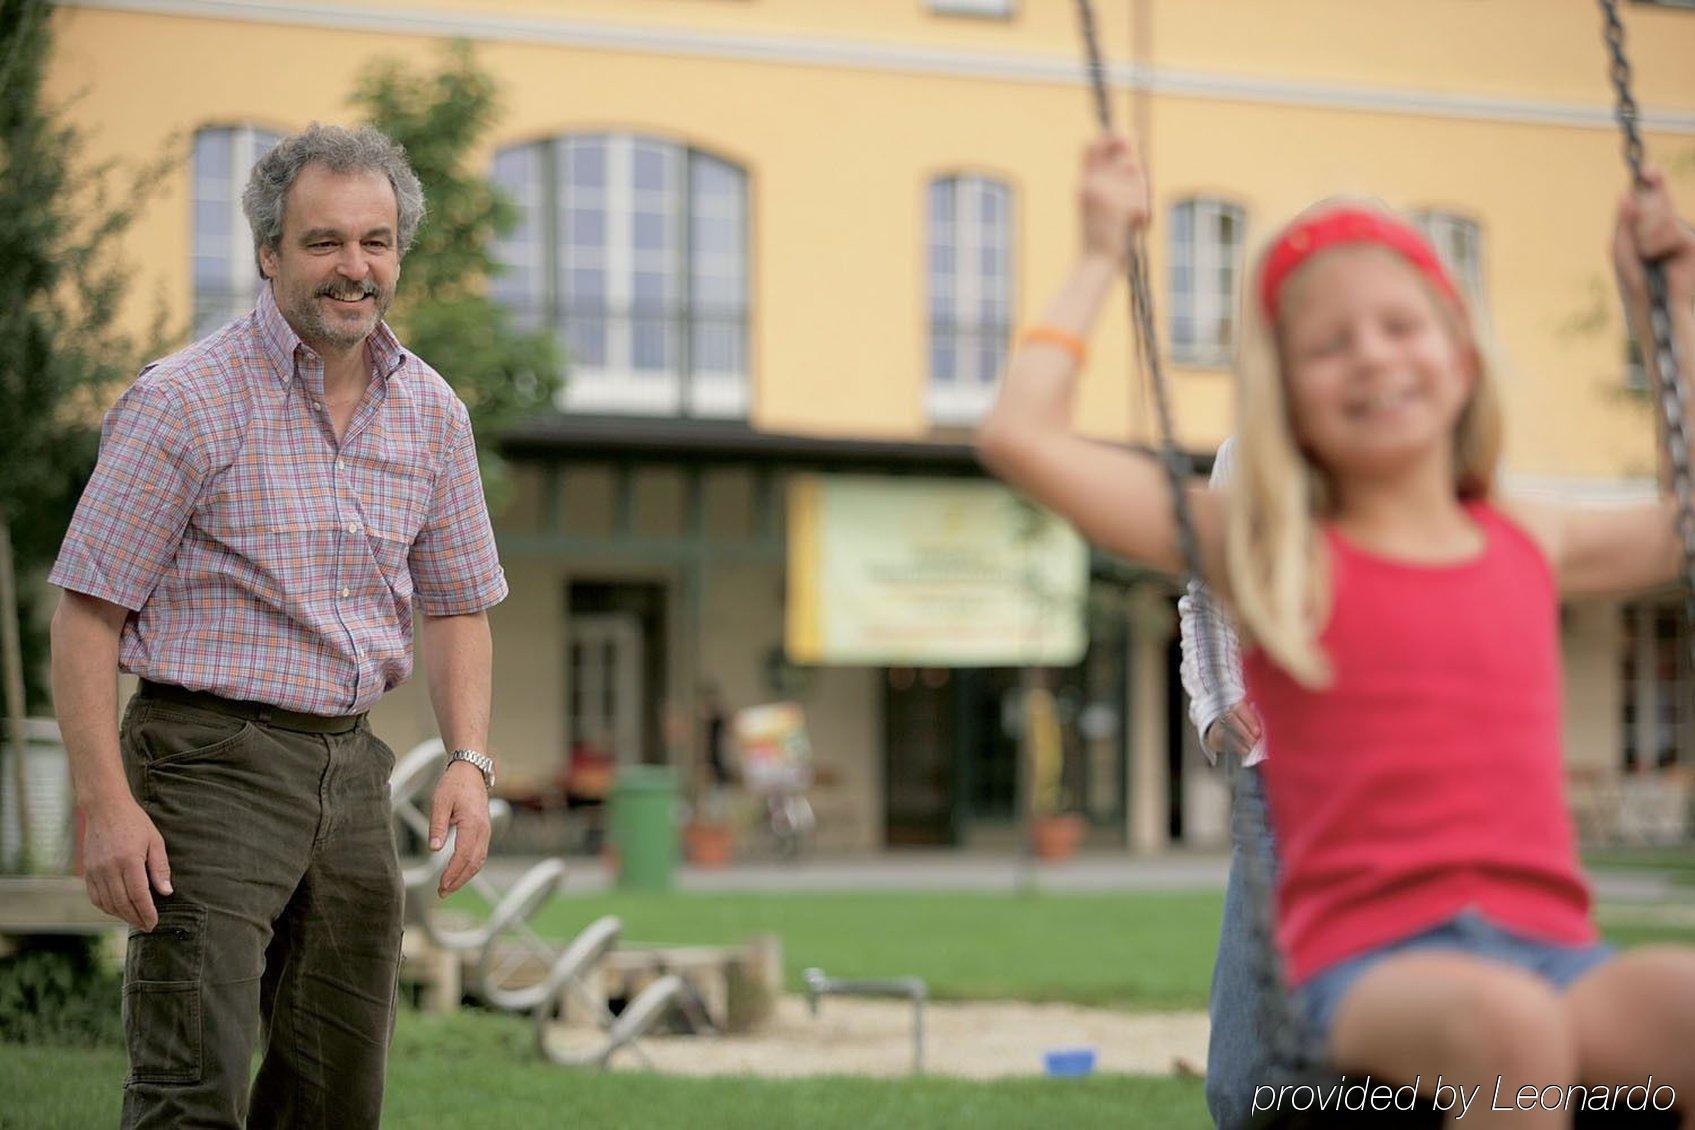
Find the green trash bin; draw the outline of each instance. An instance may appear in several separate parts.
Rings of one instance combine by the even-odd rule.
[[[608,830],[617,865],[617,884],[621,889],[668,890],[679,858],[677,815],[678,801],[676,775],[670,767],[653,765],[620,766],[609,794]]]

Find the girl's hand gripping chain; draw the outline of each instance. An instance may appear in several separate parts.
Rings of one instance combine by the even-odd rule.
[[[1643,260],[1662,263],[1675,320],[1695,299],[1695,230],[1678,218],[1662,171],[1655,169],[1644,170],[1645,185],[1628,189],[1620,199],[1613,244],[1614,268],[1633,319],[1644,319],[1648,295]]]
[[[1099,256],[1121,265],[1127,258],[1133,231],[1146,225],[1149,213],[1148,192],[1145,176],[1128,140],[1116,134],[1102,134],[1085,150],[1079,195],[1084,256]]]

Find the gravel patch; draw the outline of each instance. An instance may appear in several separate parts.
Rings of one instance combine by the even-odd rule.
[[[1146,1074],[1196,1073],[1205,1060],[1208,1027],[1205,1013],[1126,1013],[1061,1004],[930,1002],[924,1008],[924,1069],[927,1074],[980,1078],[1043,1074],[1045,1051],[1089,1046],[1097,1051],[1096,1072]],[[654,1035],[641,1041],[654,1069],[667,1074],[790,1077],[817,1075],[900,1076],[911,1072],[913,1064],[912,1005],[898,1000],[825,998],[815,1019],[800,996],[781,997],[774,1016],[754,1034],[717,1037]],[[644,1069],[640,1056],[620,1055],[615,1062],[620,1069]]]

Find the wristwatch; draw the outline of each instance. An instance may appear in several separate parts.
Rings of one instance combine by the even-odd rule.
[[[487,789],[492,791],[495,780],[495,768],[493,759],[482,753],[469,749],[460,748],[452,751],[448,764],[461,761],[469,763],[481,773]]]

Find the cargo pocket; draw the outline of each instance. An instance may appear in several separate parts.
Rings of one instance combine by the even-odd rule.
[[[130,1069],[125,1085],[140,1083],[198,1084],[202,1077],[202,996],[201,979],[206,923],[205,907],[186,904],[167,904],[160,907],[158,924],[151,933],[131,930],[125,964],[123,1015]]]

